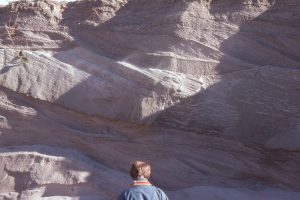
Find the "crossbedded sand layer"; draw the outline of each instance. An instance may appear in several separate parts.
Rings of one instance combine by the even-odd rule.
[[[131,161],[137,159],[148,160],[153,166],[152,182],[165,190],[171,198],[176,200],[205,198],[210,199],[299,199],[300,172],[298,167],[300,163],[299,111],[300,93],[300,45],[299,2],[295,0],[279,1],[266,0],[212,1],[149,0],[84,1],[61,3],[45,0],[41,1],[23,1],[0,8],[0,175],[0,199],[113,199],[131,183],[127,173]]]
[[[130,160],[145,158],[153,165],[153,176],[151,180],[154,184],[164,188],[174,198],[180,199],[182,195],[187,195],[191,200],[196,195],[207,195],[215,187],[221,187],[216,192],[217,197],[220,189],[231,192],[223,198],[228,198],[236,193],[247,199],[254,195],[265,196],[271,200],[274,190],[283,196],[288,195],[292,198],[297,197],[297,193],[291,193],[285,190],[297,191],[299,157],[298,153],[284,150],[269,150],[256,145],[249,146],[240,142],[213,136],[198,135],[193,133],[166,129],[146,127],[129,123],[113,121],[90,116],[37,100],[7,90],[2,88],[0,105],[1,111],[7,113],[2,119],[1,146],[7,146],[1,148],[1,165],[2,173],[1,192],[5,195],[14,195],[24,199],[43,197],[59,198],[56,196],[69,196],[69,197],[114,199],[130,182],[127,172]],[[244,188],[245,190],[240,191],[233,188]],[[207,189],[201,187],[205,185]]]

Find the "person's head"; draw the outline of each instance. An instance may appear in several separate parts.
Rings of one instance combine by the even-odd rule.
[[[132,179],[145,178],[149,179],[150,177],[151,172],[151,168],[150,165],[142,161],[134,161],[132,164],[130,171],[130,177],[131,175]]]

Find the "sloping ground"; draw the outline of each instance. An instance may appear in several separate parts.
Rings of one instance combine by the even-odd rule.
[[[1,130],[0,151],[0,199],[114,199],[130,182],[127,172],[130,161],[137,159],[148,160],[153,166],[153,183],[166,190],[171,199],[284,199],[300,199],[300,153],[300,86],[300,4],[297,0],[277,1],[254,1],[250,0],[226,1],[132,0],[102,1],[80,1],[66,4],[44,1],[21,1],[0,9],[0,126]]]
[[[3,131],[1,135],[1,151],[2,175],[1,193],[15,195],[23,199],[30,199],[36,196],[48,197],[55,196],[78,196],[83,197],[94,196],[106,199],[112,199],[127,186],[130,182],[127,172],[130,160],[142,158],[150,161],[154,167],[153,183],[164,188],[171,195],[183,195],[187,192],[192,200],[196,194],[204,195],[206,190],[196,187],[204,185],[208,186],[248,188],[253,191],[249,195],[246,191],[245,196],[256,194],[255,190],[275,190],[279,193],[291,195],[295,199],[298,193],[290,193],[283,190],[298,190],[299,174],[299,153],[282,150],[268,150],[255,145],[249,146],[236,141],[213,136],[198,135],[188,132],[157,128],[148,128],[138,125],[134,125],[122,122],[112,121],[90,116],[17,94],[6,89],[2,88],[1,97],[1,110]],[[283,189],[268,189],[272,187],[279,187]],[[193,187],[190,191],[185,189]]]

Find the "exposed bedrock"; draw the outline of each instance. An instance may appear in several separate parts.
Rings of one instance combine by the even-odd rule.
[[[173,200],[205,198],[216,199],[251,199],[255,196],[262,199],[299,200],[300,170],[300,2],[296,0],[277,1],[273,0],[196,0],[148,0],[82,1],[62,3],[43,0],[39,1],[19,1],[0,9],[0,199],[31,199],[35,198],[54,199],[114,199],[130,182],[127,172],[130,161],[137,159],[148,160],[153,166],[153,177],[151,181],[165,190]]]
[[[194,199],[194,194],[205,195],[206,189],[196,188],[203,185],[215,188],[216,194],[225,187],[238,188],[248,188],[249,192],[244,193],[246,199],[249,194],[261,196],[267,193],[268,199],[272,199],[272,191],[277,192],[284,196],[290,195],[291,199],[298,197],[299,167],[299,153],[285,150],[269,150],[258,145],[246,145],[238,141],[215,136],[194,134],[186,131],[161,128],[147,128],[143,126],[93,117],[21,95],[2,88],[0,105],[1,123],[1,151],[0,155],[1,163],[1,195],[14,198],[29,199],[36,197],[76,197],[98,199],[114,199],[130,181],[127,172],[130,160],[143,158],[152,163],[154,173],[151,182],[163,188],[172,196],[191,195],[190,199]],[[233,190],[233,194],[242,192]],[[264,191],[261,195],[258,191]],[[187,187],[192,189],[186,191]]]

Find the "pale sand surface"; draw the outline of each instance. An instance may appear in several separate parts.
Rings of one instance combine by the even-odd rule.
[[[272,200],[300,200],[300,23],[300,2],[296,0],[277,1],[269,0],[204,1],[156,0],[123,0],[83,1],[64,3],[54,1],[42,0],[34,2],[19,2],[0,9],[0,199],[68,199],[77,200],[100,199],[106,200],[115,199],[118,194],[129,186],[131,181],[128,174],[131,161],[141,159],[149,162],[153,169],[152,183],[166,191],[170,199],[179,200]],[[24,53],[24,58],[19,57],[20,50]]]

